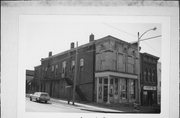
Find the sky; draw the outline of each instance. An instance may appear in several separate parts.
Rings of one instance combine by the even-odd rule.
[[[127,22],[125,18],[120,17],[94,16],[90,16],[60,15],[24,15],[20,17],[19,25],[20,45],[20,49],[23,55],[23,61],[24,59],[26,69],[33,70],[35,66],[41,65],[40,64],[41,57],[42,58],[48,57],[49,50],[50,52],[51,50],[53,55],[70,49],[70,43],[78,41],[78,45],[85,44],[89,42],[89,36],[92,32],[95,36],[95,40],[106,36],[111,35],[115,37],[128,42],[132,42],[137,41],[137,33],[143,34],[146,31],[155,27],[157,28],[157,30],[148,32],[142,36],[142,40],[143,39],[155,36],[161,35],[161,24],[153,22],[137,22],[133,22],[133,19],[127,18]],[[161,61],[161,37],[156,38],[140,42],[141,52],[146,52],[156,56],[160,57],[159,61]]]

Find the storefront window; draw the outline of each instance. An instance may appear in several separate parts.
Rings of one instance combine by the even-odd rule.
[[[102,84],[102,78],[99,78],[99,84]]]
[[[126,99],[127,97],[127,93],[126,88],[127,86],[126,85],[126,81],[127,80],[123,79],[122,79],[121,83],[122,81],[121,86],[122,86],[121,95],[122,99]]]
[[[102,99],[102,87],[103,86],[99,85],[99,96],[98,94],[99,99]]]
[[[129,90],[130,88],[130,99],[135,99],[135,89],[134,91],[135,87],[135,80],[129,80],[130,84],[129,82],[130,86]]]
[[[104,78],[104,84],[108,84],[108,79],[106,78]]]
[[[119,79],[115,78],[115,95],[118,95],[118,80]]]
[[[113,83],[113,79],[111,79],[110,82],[111,86]]]

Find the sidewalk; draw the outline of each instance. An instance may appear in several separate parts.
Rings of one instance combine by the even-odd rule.
[[[108,113],[120,113],[124,111],[117,110],[106,108],[96,106],[89,103],[84,104],[76,102],[75,101],[75,105],[73,106],[77,107],[82,110],[91,111],[95,112]],[[68,104],[66,100],[63,100],[51,98],[52,103],[53,102],[60,103]],[[69,105],[72,105],[72,103],[71,101]]]
[[[120,103],[112,104],[107,104],[103,103],[105,104],[100,103],[102,104],[92,102],[90,103],[85,103],[75,102],[75,105],[74,106],[82,110],[97,112],[106,113],[160,113],[160,111],[159,107],[155,106],[157,107],[149,106],[140,106],[140,109],[138,110],[133,108],[135,107],[131,104],[118,104]],[[59,99],[51,98],[51,101],[58,103],[62,103],[67,104],[67,100],[63,100]],[[72,105],[72,102],[70,102],[70,105]]]

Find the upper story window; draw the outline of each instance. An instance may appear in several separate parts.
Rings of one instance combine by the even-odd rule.
[[[54,65],[52,65],[52,71],[54,71]]]
[[[74,67],[75,66],[75,62],[76,61],[72,60],[71,65],[71,67]]]
[[[80,67],[84,66],[84,59],[82,59],[84,58],[80,59]]]
[[[144,71],[144,80],[146,80],[146,71]]]
[[[66,62],[65,60],[62,64],[62,73],[65,73],[66,66]]]
[[[55,68],[58,69],[58,64],[56,64]]]
[[[47,67],[45,67],[45,71],[47,71]]]
[[[75,62],[76,61],[72,60],[71,65],[71,70],[73,71],[75,67]]]

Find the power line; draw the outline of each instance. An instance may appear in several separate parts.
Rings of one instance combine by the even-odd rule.
[[[134,38],[134,37],[138,37],[135,35],[130,33],[118,28],[113,26],[106,23],[102,23],[105,25],[119,31],[125,33],[129,35],[127,36],[130,36]]]
[[[106,23],[102,23],[104,24],[105,24],[105,25],[117,30],[125,33],[129,35],[127,36],[130,36],[134,38],[137,37],[136,35],[129,33],[123,30],[113,26]],[[140,41],[149,40],[149,39],[161,37],[161,35],[157,35],[159,36],[148,37],[150,38],[141,39]],[[156,52],[158,52],[160,55],[160,52],[155,49],[151,46],[145,42],[147,46],[148,46]],[[135,42],[136,42],[136,41],[135,40]]]

